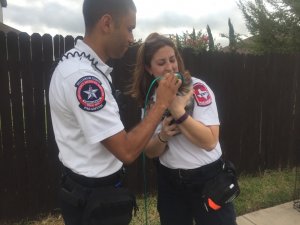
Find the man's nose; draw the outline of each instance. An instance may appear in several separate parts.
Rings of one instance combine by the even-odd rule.
[[[133,45],[134,43],[134,36],[132,33],[129,37],[128,41],[129,43],[129,45]]]

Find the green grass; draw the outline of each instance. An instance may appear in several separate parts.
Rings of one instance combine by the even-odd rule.
[[[266,171],[262,174],[256,175],[257,176],[241,175],[239,178],[239,183],[241,191],[240,195],[236,198],[234,202],[236,210],[237,216],[242,215],[246,213],[273,206],[293,200],[293,195],[295,183],[295,170],[283,170],[281,171]],[[156,200],[155,196],[150,196],[147,201],[148,201],[148,225],[159,225],[158,214],[156,210]],[[142,197],[138,198],[140,210],[137,216],[133,218],[131,225],[138,225],[145,224],[144,201]],[[142,223],[139,221],[143,221]]]
[[[236,210],[238,216],[250,212],[284,203],[293,200],[293,195],[295,184],[295,170],[283,170],[281,171],[266,171],[263,173],[256,176],[242,175],[239,178],[239,182],[241,190],[241,194],[239,196],[234,202]],[[159,225],[159,220],[156,208],[156,199],[155,195],[152,195],[147,198],[147,207],[148,225]],[[62,225],[64,224],[60,215],[50,215],[38,221],[22,222],[12,224],[14,225]],[[145,219],[144,200],[143,196],[137,196],[139,210],[129,225],[145,225]]]
[[[235,204],[237,215],[242,215],[249,212],[255,211],[259,209],[270,207],[276,205],[293,200],[293,194],[295,186],[295,170],[285,170],[281,171],[265,171],[264,173],[257,176],[253,176],[241,175],[239,181],[241,192],[240,196],[235,200]]]

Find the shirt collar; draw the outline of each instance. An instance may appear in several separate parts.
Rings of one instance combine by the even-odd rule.
[[[114,68],[110,67],[101,60],[99,56],[95,53],[93,49],[91,48],[85,43],[81,40],[79,39],[76,44],[74,48],[82,52],[85,52],[86,54],[91,56],[91,58],[94,58],[95,62],[99,62],[97,64],[98,69],[99,69],[106,75],[110,75],[113,69]]]

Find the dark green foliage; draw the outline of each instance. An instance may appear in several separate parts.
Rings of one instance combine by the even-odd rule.
[[[236,37],[233,26],[231,22],[230,18],[228,19],[229,33],[229,46],[232,51],[235,51],[236,50],[236,46],[237,42]]]
[[[228,20],[228,24],[229,30],[228,34],[220,33],[221,37],[227,38],[229,41],[229,48],[230,52],[236,52],[238,48],[242,48],[243,46],[243,41],[241,37],[243,35],[236,33],[235,33],[233,25],[230,18]]]
[[[253,2],[248,0],[246,1],[239,0],[238,6],[242,11],[246,21],[246,25],[249,31],[253,36],[251,43],[246,47],[257,53],[268,53],[270,52],[285,53],[300,52],[300,0],[256,0]]]
[[[179,49],[187,48],[191,48],[196,53],[197,53],[209,50],[208,49],[209,41],[208,35],[202,33],[202,31],[195,32],[195,28],[193,28],[192,32],[188,32],[188,31],[185,32],[181,35],[175,34],[177,35],[170,35],[170,37]]]
[[[207,32],[209,41],[208,45],[209,44],[208,48],[209,46],[209,51],[214,51],[215,47],[214,49],[214,40],[212,35],[211,30],[208,24],[207,27]]]
[[[215,44],[214,41],[211,31],[210,27],[207,24],[207,34],[203,33],[202,30],[196,32],[195,28],[193,28],[192,32],[187,31],[182,33],[182,35],[178,35],[178,34],[174,35],[170,35],[169,38],[171,38],[178,48],[179,49],[183,49],[187,48],[192,49],[194,53],[197,53],[209,51],[218,51],[222,48],[221,47],[220,43]]]

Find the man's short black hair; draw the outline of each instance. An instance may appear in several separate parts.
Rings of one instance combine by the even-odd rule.
[[[128,10],[132,10],[136,11],[136,7],[133,1],[134,0],[84,0],[83,7],[83,14],[85,25],[86,32],[90,32],[97,22],[102,16],[106,14],[110,14],[117,21],[123,15],[124,15],[130,11]]]

